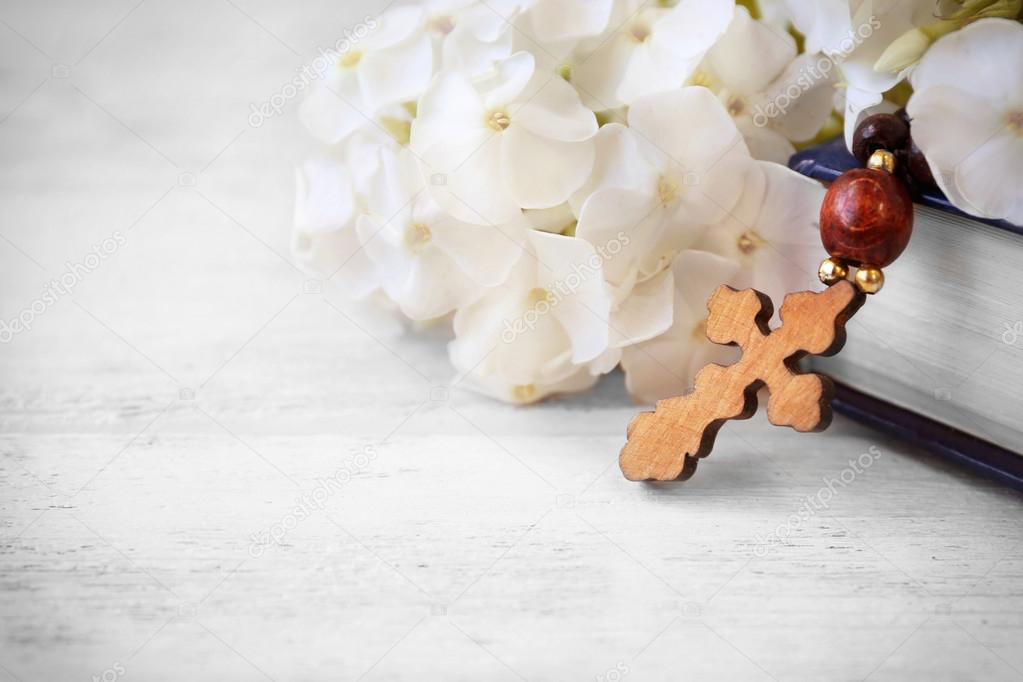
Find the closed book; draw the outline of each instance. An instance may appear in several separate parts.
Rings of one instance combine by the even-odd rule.
[[[1005,222],[975,219],[952,207],[937,189],[916,196],[913,236],[904,254],[885,270],[886,282],[882,291],[869,299],[847,327],[848,339],[843,351],[834,357],[815,359],[813,367],[831,376],[838,386],[836,410],[899,435],[1023,490],[1023,284],[1023,228]],[[796,154],[789,163],[794,170],[827,183],[858,164],[841,139]]]

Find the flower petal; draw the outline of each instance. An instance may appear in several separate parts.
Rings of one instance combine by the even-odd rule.
[[[542,137],[562,141],[580,141],[588,139],[595,135],[598,128],[595,116],[590,110],[583,106],[576,91],[560,77],[555,76],[548,80],[522,104],[512,108],[510,112],[513,122]]]
[[[980,196],[970,196],[960,184],[959,168],[988,143],[998,144],[1005,124],[998,110],[990,106],[978,106],[976,97],[955,87],[939,85],[915,92],[908,104],[907,111],[913,120],[913,139],[928,160],[937,183],[954,205],[970,214],[990,218],[1002,218],[982,203]],[[1007,184],[1007,180],[981,168],[980,183],[991,183],[991,188],[1014,193],[1018,187]]]
[[[608,25],[613,5],[612,0],[543,0],[535,3],[529,11],[529,15],[535,36],[541,42],[555,42],[597,35],[603,32]]]
[[[608,323],[611,301],[604,288],[602,274],[602,262],[592,246],[584,240],[534,231],[530,236],[539,265],[537,271],[537,284],[550,292],[557,299],[549,314],[559,321],[564,331],[571,340],[573,363],[583,363],[594,359],[608,347]]]
[[[433,174],[429,188],[434,199],[446,210],[461,221],[478,224],[502,224],[510,221],[520,214],[523,203],[515,198],[511,192],[514,184],[507,180],[503,166],[503,136],[481,131],[475,138],[465,138],[448,144],[431,148],[423,157],[430,166],[439,172]]]
[[[389,49],[368,53],[357,67],[358,79],[370,114],[387,105],[417,100],[428,87],[434,72],[434,56],[432,44],[428,35],[422,34]]]
[[[501,136],[501,156],[502,180],[521,208],[549,208],[565,202],[584,182],[592,169],[595,153],[592,141],[576,142],[563,142],[541,137],[513,123]]]
[[[785,32],[752,19],[746,7],[739,6],[735,9],[734,16],[727,30],[707,54],[707,60],[717,78],[728,91],[743,96],[750,96],[765,90],[770,82],[781,74],[797,55],[794,39]]]
[[[338,75],[326,83],[321,83],[314,87],[301,104],[299,110],[299,117],[303,125],[315,138],[327,144],[336,144],[361,127],[369,124],[365,110],[369,108],[363,100],[354,74]]]
[[[355,215],[356,207],[356,198],[352,189],[352,178],[346,166],[328,158],[309,159],[297,174],[297,189],[294,221],[297,230],[308,233],[325,232],[339,229],[349,224]]]
[[[591,173],[585,184],[574,193],[570,200],[573,210],[577,216],[581,215],[584,204],[594,193],[604,189],[612,188],[625,189],[653,195],[657,187],[658,173],[640,152],[634,132],[622,124],[612,123],[600,128],[594,138],[595,152],[595,162]]]
[[[445,215],[431,224],[434,241],[437,248],[445,252],[458,268],[475,284],[476,288],[497,286],[506,280],[512,268],[525,252],[524,220],[502,226],[475,225],[462,222]]]
[[[960,30],[944,36],[931,46],[911,76],[913,87],[918,92],[939,86],[951,86],[983,99],[1010,101],[1023,106],[1023,80],[1020,76],[1019,65],[1023,64],[1023,26],[1019,22],[1002,19],[983,19],[970,24]],[[1005,70],[1011,65],[1015,67],[1015,72]]]
[[[611,345],[618,347],[626,347],[652,338],[666,331],[672,325],[675,289],[674,280],[671,270],[666,270],[659,275],[636,286],[631,293],[611,314]]]
[[[497,63],[494,73],[479,84],[485,106],[489,110],[497,108],[507,107],[519,97],[530,83],[536,70],[535,58],[530,52],[521,51],[513,54],[508,58]]]
[[[647,96],[633,103],[629,112],[629,123],[645,140],[686,170],[696,172],[706,171],[718,162],[724,154],[738,143],[745,149],[733,121],[719,100],[705,87],[692,86],[673,91]]]
[[[430,150],[450,144],[452,140],[474,138],[487,130],[485,121],[486,111],[480,96],[467,78],[458,72],[445,72],[438,76],[419,102],[416,120],[412,124],[410,145],[418,154],[425,154]],[[454,167],[441,170],[445,173]]]

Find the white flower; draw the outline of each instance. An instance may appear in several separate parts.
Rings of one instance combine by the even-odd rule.
[[[605,278],[615,299],[611,320],[612,346],[621,347],[659,335],[671,324],[673,285],[670,266],[677,253],[693,245],[707,226],[722,221],[735,206],[743,193],[744,169],[753,163],[739,133],[719,101],[705,88],[693,87],[641,98],[629,110],[629,128],[614,123],[603,127],[597,136],[598,158],[593,175],[573,200],[580,214],[575,234],[611,254],[604,267]]]
[[[349,50],[338,57],[334,66],[322,81],[315,86],[300,108],[300,117],[304,125],[315,137],[328,144],[338,143],[356,130],[365,126],[385,107],[416,100],[427,87],[434,73],[434,48],[429,35],[423,30],[428,15],[420,6],[397,6],[367,24],[369,34],[351,46]]]
[[[557,76],[537,73],[533,56],[523,51],[498,64],[494,77],[474,82],[461,72],[442,72],[419,102],[418,115],[412,126],[411,147],[430,168],[431,190],[439,203],[463,222],[506,223],[524,208],[550,208],[565,202],[590,173],[594,154],[592,138],[597,129],[596,117],[581,104],[573,88]]]
[[[513,32],[511,24],[487,4],[474,2],[468,3],[464,0],[443,0],[447,8],[435,7],[428,24],[431,28],[440,53],[439,63],[446,69],[460,71],[474,77],[482,76],[492,68],[496,62],[507,58],[512,54]]]
[[[911,79],[914,91],[906,109],[912,119],[913,139],[927,158],[936,181],[954,205],[972,215],[1008,221],[1023,226],[1023,80],[1020,76],[1020,66],[1023,62],[1023,25],[1011,20],[985,18],[938,40],[924,56]]]
[[[805,38],[805,49],[807,53],[822,53],[834,55],[842,51],[844,41],[851,36],[852,22],[850,0],[783,0],[793,25]],[[861,3],[869,5],[871,0],[860,0]]]
[[[788,30],[789,25],[793,23],[793,18],[787,5],[786,0],[757,0],[756,5],[760,15],[760,20],[773,27],[783,30]],[[804,2],[801,4],[808,4]]]
[[[518,3],[523,10],[520,20],[516,22],[517,28],[529,38],[541,44],[552,45],[573,43],[581,39],[600,35],[606,30],[611,19],[614,0],[530,0]]]
[[[307,270],[329,279],[335,278],[339,285],[351,296],[361,298],[377,289],[380,283],[373,266],[362,246],[355,230],[356,219],[365,206],[370,182],[378,171],[378,153],[381,148],[395,145],[389,138],[374,129],[353,136],[331,154],[324,154],[306,161],[297,173],[297,184],[292,251],[299,264]]]
[[[512,267],[521,256],[525,220],[520,218],[517,224],[494,227],[463,223],[444,212],[428,193],[416,160],[408,151],[384,150],[369,203],[372,210],[358,217],[357,232],[364,249],[374,264],[384,290],[408,318],[416,320],[427,320],[440,317],[479,298],[487,287],[496,286],[506,279]]]
[[[628,127],[616,123],[603,126],[596,138],[598,151],[592,174],[571,198],[573,209],[581,215],[586,201],[594,194],[607,189],[629,190],[641,194],[667,214],[679,214],[692,223],[711,223],[720,219],[738,200],[743,185],[735,170],[749,163],[749,153],[733,122],[719,101],[705,88],[695,86],[644,97],[631,106],[628,113]]]
[[[728,30],[707,54],[692,82],[709,88],[718,95],[735,121],[754,157],[785,164],[796,150],[791,142],[802,142],[813,138],[829,119],[834,95],[834,69],[831,61],[823,61],[827,68],[820,68],[821,56],[809,54],[798,56],[794,39],[783,30],[752,19],[746,7],[737,7]]]
[[[597,110],[604,110],[630,104],[644,95],[672,90],[681,87],[691,75],[706,52],[725,30],[731,20],[734,7],[734,0],[682,0],[673,8],[659,7],[652,3],[630,0],[618,3],[610,24],[613,28],[609,36],[602,37],[590,51],[577,56],[571,68],[571,81],[580,91],[587,105]]]
[[[741,198],[747,168],[754,165],[742,139],[720,102],[705,88],[693,87],[640,98],[629,110],[629,128],[614,123],[604,127],[597,135],[597,159],[593,175],[574,199],[581,204],[576,234],[609,255],[603,273],[614,298],[611,320],[611,347],[620,349],[660,334],[671,324],[674,283],[670,264],[683,249],[690,248],[709,225],[723,221]],[[686,133],[701,130],[700,136]]]
[[[817,270],[820,262],[826,255],[821,245],[819,233],[819,214],[825,191],[819,183],[778,164],[759,161],[747,173],[743,197],[722,223],[706,229],[697,247],[716,253],[738,263],[742,267],[733,280],[741,288],[752,287],[770,296],[778,309],[785,295],[793,291],[818,286]]]
[[[904,80],[909,72],[909,68],[894,72],[878,70],[876,64],[882,55],[894,41],[908,31],[934,21],[935,0],[861,0],[858,4],[854,3],[849,35],[838,43],[825,48],[826,52],[835,55],[846,83],[845,133],[847,144],[851,148],[853,135],[860,121],[876,111],[875,107],[882,104],[883,94]]]
[[[566,202],[558,206],[546,209],[530,209],[523,212],[533,229],[559,234],[574,233],[577,221],[570,204]]]
[[[674,261],[672,268],[675,291],[673,306],[673,322],[670,329],[658,337],[629,347],[624,350],[621,362],[625,375],[627,388],[632,396],[643,403],[653,403],[660,399],[682,394],[691,388],[695,374],[710,361],[728,365],[739,355],[735,349],[711,343],[706,337],[707,301],[718,285],[731,283],[740,266],[725,258],[704,251],[683,251]]]
[[[607,350],[610,300],[603,286],[601,258],[585,240],[535,231],[528,231],[529,253],[519,260],[506,281],[475,302],[458,310],[454,319],[455,340],[449,346],[450,359],[459,372],[468,374],[475,386],[493,395],[518,402],[533,402],[552,394],[587,388],[596,381],[587,365]]]

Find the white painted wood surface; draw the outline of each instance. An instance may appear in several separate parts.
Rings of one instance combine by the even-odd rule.
[[[0,349],[0,679],[277,680],[803,680],[1018,680],[1023,670],[1023,532],[1020,497],[841,420],[826,435],[800,436],[757,421],[725,428],[715,453],[686,485],[643,486],[623,481],[614,464],[633,408],[615,376],[590,395],[525,410],[500,405],[453,387],[440,332],[404,336],[297,272],[286,258],[293,162],[302,155],[293,104],[257,129],[248,126],[249,105],[277,93],[302,62],[383,3],[133,2],[3,3],[0,10],[0,273],[0,319],[9,320],[40,296],[45,284],[118,230],[127,242]],[[813,514],[798,516],[805,503],[872,447],[881,454]],[[289,529],[267,544],[257,539],[279,525]]]

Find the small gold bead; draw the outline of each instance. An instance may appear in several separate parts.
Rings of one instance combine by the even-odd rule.
[[[848,267],[838,259],[828,258],[823,261],[819,268],[819,277],[822,283],[828,286],[832,286],[838,282],[847,279],[849,272]]]
[[[884,276],[881,269],[867,265],[863,265],[857,271],[855,277],[856,284],[861,291],[868,294],[874,294],[880,291],[884,284]]]
[[[877,150],[872,154],[867,163],[867,167],[874,170],[882,170],[890,174],[894,174],[896,166],[896,160],[894,154],[886,150]]]

